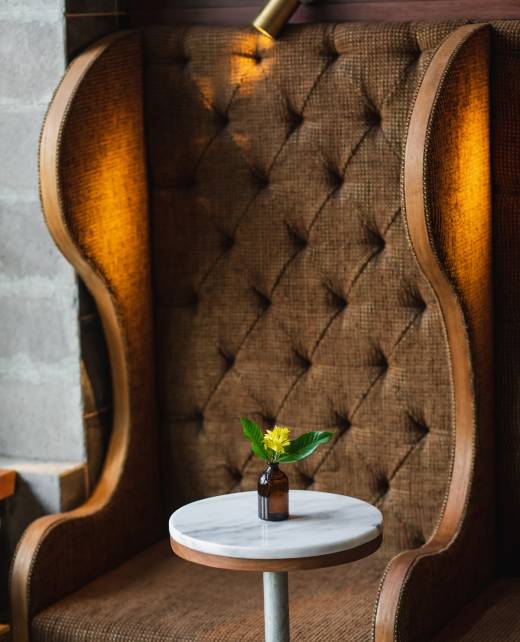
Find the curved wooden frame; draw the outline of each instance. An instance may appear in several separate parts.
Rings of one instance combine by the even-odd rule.
[[[389,564],[381,585],[375,620],[375,642],[392,642],[398,639],[398,615],[403,592],[410,577],[419,561],[424,558],[438,555],[447,550],[459,534],[466,515],[474,474],[475,447],[477,431],[474,411],[476,400],[472,365],[473,361],[465,317],[460,298],[439,257],[430,234],[425,192],[427,164],[425,160],[429,141],[429,131],[438,98],[451,64],[461,49],[472,37],[483,29],[485,25],[474,24],[460,27],[443,42],[432,59],[419,89],[409,126],[404,159],[404,208],[410,241],[421,269],[435,292],[444,320],[451,360],[455,418],[455,447],[452,472],[443,514],[431,538],[421,547],[398,554]]]
[[[124,333],[119,318],[116,301],[103,277],[81,252],[67,223],[61,200],[58,154],[63,125],[75,94],[90,69],[113,44],[132,33],[127,31],[110,35],[96,43],[74,60],[65,74],[53,97],[44,121],[39,150],[40,192],[43,210],[49,230],[60,251],[78,273],[96,301],[107,343],[111,367],[113,396],[113,422],[109,445],[101,475],[92,495],[84,504],[70,512],[45,516],[32,523],[25,532],[16,550],[11,577],[11,594],[13,639],[17,642],[26,642],[30,639],[29,624],[29,587],[32,568],[41,543],[47,534],[60,523],[93,515],[109,504],[119,481],[128,450],[130,417],[129,376]]]

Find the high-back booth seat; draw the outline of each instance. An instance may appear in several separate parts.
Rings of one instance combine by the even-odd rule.
[[[262,638],[262,608],[259,576],[200,567],[175,558],[167,543],[167,516],[178,506],[204,496],[253,489],[260,470],[240,432],[239,416],[248,416],[262,424],[337,431],[330,445],[303,463],[285,467],[292,487],[346,493],[374,503],[384,512],[384,543],[376,555],[355,564],[293,574],[290,587],[292,636],[299,641],[426,640],[492,579],[494,565],[493,460],[492,438],[491,215],[488,78],[489,27],[454,23],[308,25],[289,28],[276,44],[243,28],[165,27],[114,34],[75,59],[53,98],[42,133],[40,159],[42,202],[51,234],[96,299],[108,343],[114,391],[114,429],[101,478],[89,502],[71,513],[45,517],[29,527],[18,549],[11,578],[15,641],[255,641]]]

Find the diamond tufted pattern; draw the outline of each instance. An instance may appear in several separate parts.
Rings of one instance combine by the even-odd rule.
[[[420,545],[431,533],[442,506],[450,474],[452,431],[450,368],[442,322],[436,299],[419,271],[408,245],[400,207],[400,168],[408,118],[418,83],[434,50],[453,25],[417,23],[402,25],[316,25],[290,28],[282,40],[274,44],[247,31],[225,28],[156,27],[145,32],[145,92],[155,290],[159,404],[167,513],[180,504],[207,495],[254,488],[260,468],[240,435],[239,416],[250,416],[265,426],[281,423],[301,429],[337,430],[332,445],[303,463],[286,467],[292,487],[349,493],[377,504],[385,514],[385,554]]]

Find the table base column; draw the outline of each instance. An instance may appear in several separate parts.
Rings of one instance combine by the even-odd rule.
[[[265,635],[265,642],[289,642],[290,638],[289,631],[288,572],[263,572],[264,607]]]

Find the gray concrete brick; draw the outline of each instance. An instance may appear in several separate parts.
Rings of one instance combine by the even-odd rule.
[[[17,492],[12,503],[15,527],[11,534],[15,544],[24,527],[38,515],[72,508],[85,499],[85,436],[82,417],[83,407],[80,380],[80,359],[77,282],[73,270],[55,249],[43,222],[39,205],[37,163],[39,135],[47,105],[65,67],[64,0],[0,0],[0,329],[0,456],[38,461],[21,469]]]
[[[14,277],[36,275],[50,275],[69,272],[70,266],[58,251],[50,236],[44,221],[39,201],[22,202],[4,202],[0,201],[0,273]]]
[[[34,382],[23,380],[8,380],[0,376],[0,452],[4,456],[20,458],[30,458],[46,461],[58,460],[79,462],[85,460],[85,448],[81,417],[82,403],[79,382],[79,363],[76,364],[78,372],[74,374],[75,354],[71,358],[51,367],[44,367],[40,364],[27,361],[26,368],[35,370],[35,374],[27,373],[27,378],[34,377]]]
[[[31,521],[45,514],[65,511],[73,509],[85,500],[87,493],[87,473],[85,464],[52,462],[41,462],[0,457],[0,467],[15,470],[17,474],[14,497],[8,504],[8,513],[7,526],[12,551],[23,531]]]
[[[24,15],[30,15],[34,17],[41,15],[41,12],[55,16],[63,14],[64,5],[63,0],[0,0],[0,14],[11,15],[17,17]]]
[[[21,22],[0,19],[0,66],[2,70],[0,74],[0,103],[14,104],[21,102],[25,104],[44,104],[50,100],[54,88],[63,73],[63,58],[56,55],[56,44],[63,39],[63,28],[61,22],[47,22],[33,21]]]
[[[0,309],[2,329],[0,336],[0,354],[2,359],[11,359],[20,353],[30,355],[34,361],[52,364],[74,351],[77,355],[78,341],[78,333],[77,308],[74,302],[70,300],[71,293],[66,290],[63,294],[56,288],[54,296],[46,298],[13,295],[6,297],[0,296]],[[48,288],[53,288],[51,279]],[[42,282],[39,278],[36,283]]]
[[[63,18],[64,7],[63,0],[0,0],[0,20],[9,20],[17,23],[28,21],[50,22],[55,23],[60,22]]]
[[[45,112],[45,106],[38,106],[26,107],[22,106],[18,108],[8,107],[0,107],[0,187],[9,188],[15,195],[19,189],[31,189],[35,201],[38,197],[37,153],[40,131]],[[0,76],[4,73],[0,70]]]

